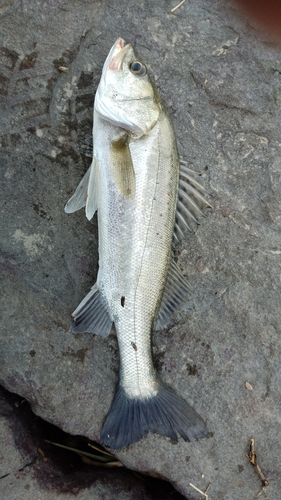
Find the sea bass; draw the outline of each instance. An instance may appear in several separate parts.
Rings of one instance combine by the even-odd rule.
[[[130,44],[126,45],[123,39],[119,38],[112,47],[105,61],[100,82],[95,97],[93,135],[93,157],[92,164],[65,207],[67,214],[86,206],[86,215],[89,221],[98,210],[99,266],[97,280],[91,290],[73,313],[74,321],[71,330],[76,333],[91,332],[107,338],[114,323],[117,334],[120,353],[120,373],[118,386],[101,433],[101,441],[104,446],[115,449],[120,449],[138,441],[150,431],[170,437],[173,441],[177,441],[177,432],[187,441],[204,437],[208,432],[203,420],[189,404],[161,381],[152,362],[151,336],[153,327],[163,328],[178,306],[185,302],[190,287],[172,257],[172,242],[177,243],[189,228],[190,220],[196,220],[202,207],[208,205],[203,195],[204,188],[191,176],[190,170],[180,165],[173,128],[159,97],[148,76],[146,67],[140,60]]]

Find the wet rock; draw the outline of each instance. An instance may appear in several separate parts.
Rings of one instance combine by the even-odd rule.
[[[91,121],[91,109],[104,60],[113,42],[120,35],[132,42],[148,66],[174,122],[180,152],[212,194],[212,209],[195,232],[175,250],[179,266],[187,275],[195,290],[191,301],[180,315],[179,322],[167,331],[153,334],[154,351],[162,378],[188,400],[205,419],[212,434],[209,438],[198,442],[173,444],[166,438],[153,435],[117,455],[127,466],[139,470],[155,471],[166,477],[189,499],[203,498],[189,483],[195,484],[203,492],[211,482],[209,496],[218,500],[250,499],[261,490],[261,483],[246,458],[250,438],[254,437],[260,465],[268,477],[271,499],[278,499],[281,486],[280,469],[280,322],[280,152],[281,52],[266,36],[249,25],[231,5],[212,0],[188,2],[171,14],[172,2],[108,2],[48,0],[41,2],[7,2],[0,12],[2,18],[0,40],[1,73],[0,82],[1,115],[0,127],[1,183],[4,195],[1,199],[1,240],[2,306],[0,379],[5,388],[27,399],[36,414],[67,431],[98,440],[102,424],[112,399],[118,371],[118,349],[115,335],[105,339],[89,335],[73,335],[68,332],[71,313],[95,281],[97,270],[97,221],[87,222],[83,211],[67,216],[63,207],[89,165],[90,142],[86,137]],[[29,460],[30,456],[16,458],[19,464]],[[246,389],[249,382],[254,390]]]

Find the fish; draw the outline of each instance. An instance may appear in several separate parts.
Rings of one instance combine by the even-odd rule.
[[[153,329],[163,329],[171,319],[177,308],[184,304],[191,287],[173,258],[173,246],[183,239],[193,220],[197,222],[203,208],[209,204],[205,197],[205,190],[192,174],[186,163],[180,162],[172,123],[143,63],[131,45],[119,37],[112,47],[105,61],[95,97],[93,117],[93,156],[91,165],[64,208],[68,214],[85,207],[87,220],[91,220],[97,210],[98,228],[99,268],[96,282],[72,315],[74,320],[70,330],[75,333],[94,333],[107,338],[114,324],[117,335],[120,357],[119,380],[113,400],[102,429],[100,439],[104,446],[113,449],[126,448],[142,439],[150,432],[169,437],[172,441],[177,442],[179,434],[185,441],[207,437],[208,430],[202,417],[181,397],[162,381],[153,364],[151,340]]]

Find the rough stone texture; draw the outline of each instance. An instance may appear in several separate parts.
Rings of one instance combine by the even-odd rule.
[[[198,442],[173,444],[163,437],[153,435],[117,455],[127,466],[139,470],[155,471],[166,477],[190,500],[204,498],[190,486],[190,482],[204,491],[210,482],[209,498],[213,500],[251,500],[260,490],[261,484],[246,457],[250,438],[255,437],[259,462],[270,483],[268,494],[271,500],[279,500],[281,485],[280,443],[281,439],[281,411],[280,267],[281,245],[280,231],[281,143],[280,131],[281,77],[281,52],[264,35],[240,16],[230,4],[216,0],[189,0],[173,14],[169,11],[176,2],[66,0],[8,1],[0,8],[1,102],[1,184],[4,188],[1,199],[2,295],[1,350],[0,378],[4,387],[25,397],[37,414],[73,434],[80,434],[98,440],[102,424],[111,402],[117,378],[118,354],[116,336],[105,339],[89,335],[69,334],[70,314],[94,282],[97,270],[97,222],[88,223],[83,212],[67,216],[62,209],[89,164],[81,144],[88,122],[103,62],[113,42],[120,35],[134,44],[148,66],[167,105],[175,126],[180,153],[201,176],[203,184],[211,191],[213,208],[195,232],[176,249],[179,264],[195,288],[192,300],[176,325],[168,331],[155,333],[153,339],[155,356],[162,377],[191,403],[206,420],[213,437]],[[59,72],[59,66],[67,66],[68,72]],[[252,384],[253,390],[246,389],[245,382]]]

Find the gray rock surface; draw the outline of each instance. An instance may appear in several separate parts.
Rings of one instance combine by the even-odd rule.
[[[203,491],[211,484],[208,494],[211,500],[251,500],[261,489],[261,482],[246,458],[250,438],[255,438],[258,460],[270,483],[266,493],[271,500],[279,500],[281,485],[280,443],[281,439],[281,407],[280,270],[281,248],[280,226],[281,150],[280,120],[281,88],[281,51],[252,26],[228,3],[211,0],[190,0],[172,14],[170,9],[178,2],[131,2],[127,0],[94,2],[85,0],[7,0],[0,8],[1,107],[0,122],[1,186],[1,238],[2,300],[0,381],[5,388],[27,398],[36,414],[70,432],[98,440],[102,424],[112,399],[118,371],[118,349],[115,335],[105,339],[89,335],[69,334],[70,314],[94,282],[97,270],[97,223],[87,221],[83,212],[67,216],[62,209],[89,165],[90,159],[83,154],[83,140],[91,116],[94,94],[108,50],[119,35],[132,42],[147,64],[174,122],[180,153],[200,175],[203,183],[211,191],[213,208],[195,232],[176,249],[179,264],[195,289],[192,300],[171,329],[153,334],[154,353],[162,378],[188,400],[206,420],[212,436],[198,442],[173,444],[166,438],[153,435],[117,455],[126,466],[138,470],[155,471],[166,477],[190,500],[204,498],[189,483]],[[68,72],[58,71],[60,66],[68,67]]]

